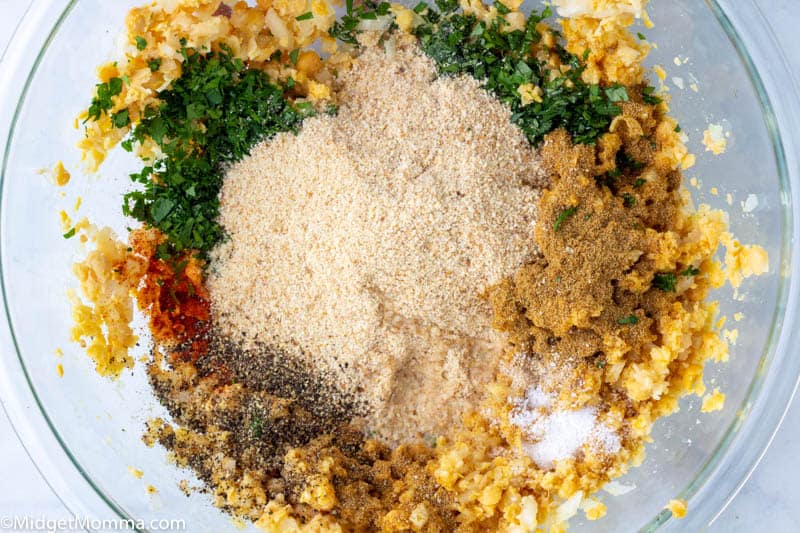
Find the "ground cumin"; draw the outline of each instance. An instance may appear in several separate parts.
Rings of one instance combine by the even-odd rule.
[[[656,108],[631,101],[623,105],[623,115],[617,119],[618,129],[600,139],[596,145],[576,145],[563,129],[547,135],[541,150],[543,163],[552,180],[539,202],[540,223],[535,234],[542,256],[486,291],[494,309],[494,327],[509,334],[512,357],[504,366],[519,382],[538,383],[548,390],[572,390],[572,406],[579,406],[590,396],[602,402],[616,393],[608,385],[600,394],[609,343],[627,347],[629,358],[636,359],[659,340],[654,324],[678,298],[677,293],[653,287],[653,279],[664,266],[655,261],[665,243],[660,232],[672,231],[685,202],[679,191],[680,173],[660,167],[656,157],[659,148],[653,140],[658,119]],[[530,361],[516,354],[531,354]],[[627,130],[635,123],[636,135]]]

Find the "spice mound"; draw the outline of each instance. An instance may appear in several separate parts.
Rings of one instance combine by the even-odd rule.
[[[300,134],[284,133],[255,147],[250,156],[228,170],[221,193],[220,222],[230,237],[213,252],[208,283],[216,325],[234,342],[246,345],[257,342],[275,346],[291,357],[322,369],[348,391],[359,392],[366,404],[365,426],[393,443],[425,434],[439,435],[480,400],[482,388],[492,379],[501,339],[491,326],[491,308],[482,291],[536,258],[535,230],[539,190],[546,180],[537,152],[510,121],[510,111],[483,90],[472,77],[438,78],[434,63],[410,40],[387,52],[383,46],[366,47],[336,82],[340,97],[338,115],[307,119]]]

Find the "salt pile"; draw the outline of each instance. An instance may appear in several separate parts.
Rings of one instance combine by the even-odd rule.
[[[615,431],[598,421],[597,410],[591,406],[576,410],[553,409],[553,397],[537,387],[530,387],[523,398],[511,400],[515,406],[510,415],[510,421],[521,429],[524,437],[523,449],[541,468],[548,469],[553,468],[555,462],[575,456],[579,449],[588,444],[598,453],[613,454],[620,450],[621,440]]]

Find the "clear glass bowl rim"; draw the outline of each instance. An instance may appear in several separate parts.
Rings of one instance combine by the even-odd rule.
[[[800,104],[797,87],[785,57],[766,19],[754,0],[704,0],[707,6],[725,31],[747,69],[760,100],[765,122],[772,137],[782,194],[782,244],[780,261],[772,266],[780,270],[779,291],[770,337],[737,418],[731,424],[709,460],[678,496],[690,500],[692,511],[680,524],[680,530],[699,530],[713,522],[736,495],[765,453],[784,417],[800,379],[800,360],[793,349],[800,341],[800,321],[798,317],[800,286],[792,268],[800,264],[800,246],[793,246],[795,235],[800,234],[800,212],[793,207],[800,204]],[[16,342],[6,300],[5,280],[0,271],[0,277],[4,314],[0,321],[0,399],[18,437],[46,482],[73,516],[132,520],[111,497],[100,490],[60,439],[32,384]],[[14,33],[3,61],[6,73],[27,72],[25,79],[13,79],[7,75],[0,83],[0,101],[17,103],[0,109],[0,131],[5,138],[0,180],[0,191],[4,182],[18,114],[41,59],[52,40],[78,0],[34,0]],[[643,527],[642,531],[656,531],[673,522],[669,511],[662,511]],[[38,28],[52,28],[46,34]],[[3,255],[0,247],[0,269]]]

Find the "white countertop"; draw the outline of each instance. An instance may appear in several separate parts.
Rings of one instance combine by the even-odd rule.
[[[773,443],[758,468],[739,494],[709,531],[722,533],[746,531],[791,532],[800,530],[800,489],[795,480],[800,467],[800,403],[795,401]],[[16,437],[4,413],[0,410],[0,481],[0,516],[25,515],[45,516],[54,519],[67,517],[68,513],[41,478]],[[786,50],[795,72],[800,72],[800,35],[796,29],[800,18],[800,4],[795,0],[758,0],[776,31],[779,39]],[[30,0],[0,0],[0,51],[4,49],[18,22],[27,10]],[[14,480],[14,491],[9,490],[5,480]]]

